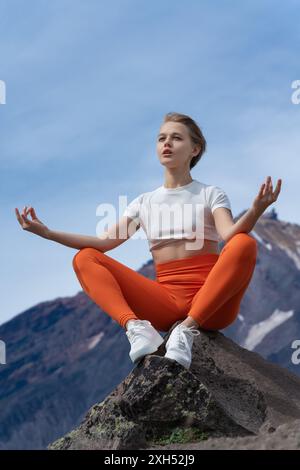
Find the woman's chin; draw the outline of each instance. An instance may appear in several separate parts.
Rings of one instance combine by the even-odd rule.
[[[167,160],[159,162],[162,164],[160,165],[162,165],[169,168],[176,168],[176,163],[173,161],[165,161]]]

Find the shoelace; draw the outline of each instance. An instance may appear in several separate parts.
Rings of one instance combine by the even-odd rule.
[[[194,327],[193,326],[189,327],[185,327],[183,328],[179,326],[176,330],[178,340],[179,338],[179,343],[180,347],[183,346],[186,348],[189,348],[189,344],[187,338],[188,337],[184,334],[182,333],[186,333],[193,336],[198,336],[200,333],[200,331]]]

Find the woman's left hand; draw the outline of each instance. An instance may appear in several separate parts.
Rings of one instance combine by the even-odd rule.
[[[268,176],[265,183],[262,184],[259,192],[253,203],[253,207],[257,212],[262,213],[264,212],[266,208],[277,200],[281,187],[282,180],[280,178],[278,181],[274,193],[273,191],[272,180],[270,176]]]

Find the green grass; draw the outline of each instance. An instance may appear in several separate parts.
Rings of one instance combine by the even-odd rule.
[[[155,438],[151,440],[152,444],[164,445],[176,443],[182,443],[193,442],[201,440],[206,440],[209,436],[204,432],[199,431],[197,427],[183,428],[178,427],[173,429],[169,435],[163,436],[159,438]]]

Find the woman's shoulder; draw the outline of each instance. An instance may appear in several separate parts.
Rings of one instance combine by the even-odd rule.
[[[215,193],[224,192],[224,189],[220,186],[219,185],[206,183],[205,186],[206,191],[209,193]]]

